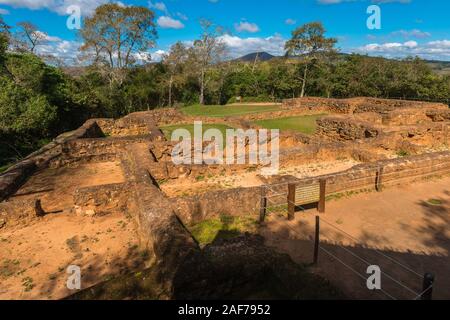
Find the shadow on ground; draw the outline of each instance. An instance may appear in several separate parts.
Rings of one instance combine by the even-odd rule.
[[[321,247],[318,266],[312,270],[316,273],[321,275],[343,291],[345,295],[352,299],[400,299],[405,300],[418,299],[423,291],[423,276],[427,273],[433,273],[436,279],[433,289],[433,299],[450,299],[450,275],[449,271],[450,259],[450,235],[448,227],[450,224],[450,192],[446,190],[445,195],[449,196],[444,198],[424,200],[419,203],[423,218],[419,226],[412,226],[405,222],[400,224],[401,230],[414,234],[422,234],[425,238],[421,244],[437,253],[410,251],[412,250],[400,251],[390,246],[382,245],[390,242],[382,235],[365,232],[357,239],[352,239],[345,233],[321,229]],[[293,223],[281,222],[281,227],[274,232],[265,229],[266,236],[270,233],[270,239],[266,244],[279,251],[287,253],[298,263],[309,263],[313,262],[314,234],[314,226],[309,224],[302,224],[299,220]],[[382,271],[382,291],[371,291],[367,289],[366,281],[369,276],[366,269],[370,265],[379,265]]]

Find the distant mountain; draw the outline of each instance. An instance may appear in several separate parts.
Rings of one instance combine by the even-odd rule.
[[[436,73],[444,75],[450,75],[450,61],[444,61],[430,60],[426,60],[427,63]]]
[[[254,52],[256,53],[251,53],[237,59],[235,60],[247,62],[252,62],[256,60],[254,59],[258,59],[258,61],[268,61],[276,57],[266,52]]]

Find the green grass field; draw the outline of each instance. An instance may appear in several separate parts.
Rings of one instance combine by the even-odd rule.
[[[312,134],[315,132],[317,124],[316,125],[316,120],[324,116],[325,114],[319,115],[312,115],[292,117],[264,120],[256,121],[255,124],[268,129],[292,130],[307,134]]]
[[[257,113],[276,111],[280,110],[280,107],[276,105],[259,106],[255,105],[239,105],[211,106],[192,105],[194,106],[185,107],[180,110],[186,115],[195,116],[220,117],[234,116]]]
[[[236,237],[246,232],[253,233],[257,233],[258,226],[258,222],[254,216],[233,217],[229,216],[222,216],[219,218],[205,220],[189,228],[195,238],[202,246],[211,243],[217,239],[228,239]]]
[[[161,127],[161,129],[163,132],[167,140],[171,140],[172,133],[177,129],[187,129],[190,133],[193,139],[194,135],[194,124],[179,124],[181,125],[176,125]],[[226,137],[226,130],[228,129],[232,129],[232,128],[226,125],[222,124],[204,124],[202,125],[203,131],[203,133],[209,129],[219,129],[223,135],[223,137]]]

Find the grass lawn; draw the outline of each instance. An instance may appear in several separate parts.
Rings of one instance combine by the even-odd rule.
[[[222,117],[243,115],[248,114],[264,112],[276,111],[280,110],[280,106],[276,105],[259,106],[255,105],[241,105],[219,106],[221,105],[214,106],[210,106],[192,105],[194,106],[185,107],[180,110],[187,115],[194,116]]]
[[[163,132],[167,140],[171,140],[172,133],[177,129],[187,129],[190,133],[193,139],[194,135],[194,124],[179,124],[181,125],[176,125],[161,127],[161,129]],[[224,138],[225,136],[226,138],[226,130],[228,129],[232,129],[232,128],[226,125],[222,124],[204,124],[202,125],[203,131],[203,133],[209,129],[219,129],[222,133]]]
[[[256,121],[255,124],[268,129],[292,130],[307,134],[312,134],[315,132],[317,124],[316,125],[316,120],[324,116],[326,114],[321,114],[319,115],[311,115],[291,117],[275,119],[264,120]]]
[[[257,233],[258,226],[258,222],[256,218],[250,216],[242,217],[222,216],[218,218],[206,220],[194,225],[189,228],[194,237],[201,245],[205,245],[211,243],[216,239],[227,239],[236,237],[246,232],[253,233]]]

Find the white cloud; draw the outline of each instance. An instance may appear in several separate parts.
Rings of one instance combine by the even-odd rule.
[[[415,41],[408,41],[403,43],[397,42],[390,42],[381,44],[375,43],[369,44],[356,49],[355,51],[361,53],[366,53],[372,55],[378,55],[393,58],[403,58],[409,56],[418,56],[424,59],[446,60],[450,60],[450,40],[439,40],[437,41],[432,41],[421,44]]]
[[[158,50],[156,51],[152,53],[151,52],[152,61],[159,62],[160,62],[167,53],[166,51],[162,50]]]
[[[36,53],[41,55],[48,56],[53,56],[67,64],[72,65],[76,64],[77,58],[79,54],[79,48],[82,43],[75,41],[59,40],[61,41],[55,41],[44,44],[36,47]]]
[[[152,9],[163,12],[165,14],[164,15],[158,18],[157,21],[158,25],[163,28],[177,29],[181,29],[185,27],[183,23],[179,20],[174,18],[174,17],[178,17],[180,19],[184,21],[188,21],[188,17],[184,14],[180,12],[176,12],[175,14],[171,14],[168,9],[164,2],[153,2],[150,0],[148,3],[149,8]]]
[[[168,14],[168,10],[166,4],[162,2],[156,2],[154,3],[150,0],[148,3],[149,8],[164,12],[166,14]]]
[[[82,45],[82,42],[77,41],[73,41],[61,40],[57,41],[55,40],[36,47],[36,53],[43,56],[52,56],[63,62],[68,65],[84,65],[90,63],[90,59],[93,57],[93,53],[86,53],[86,59],[80,59],[81,55],[79,49]],[[146,52],[134,53],[133,56],[138,64],[143,63],[147,63],[151,61],[161,61],[162,57],[166,52],[162,50],[158,50],[155,52]]]
[[[285,20],[285,24],[290,25],[294,25],[298,22],[296,20],[289,18]]]
[[[221,41],[226,45],[227,53],[228,58],[237,58],[245,55],[250,53],[259,52],[267,52],[273,55],[278,56],[284,55],[284,48],[286,41],[280,34],[275,34],[271,36],[263,38],[264,37],[249,37],[245,38],[234,35],[226,34],[219,37],[220,41]],[[191,40],[187,40],[182,42],[186,47],[191,47],[195,41]],[[156,58],[154,55],[154,61]]]
[[[418,46],[418,43],[415,41],[408,41],[406,42],[402,45],[406,46],[406,47],[411,49],[414,48]]]
[[[450,49],[450,40],[440,40],[436,41],[432,41],[428,43],[429,46],[433,48],[441,48]]]
[[[0,14],[3,15],[9,15],[10,14],[9,10],[4,9],[0,8]]]
[[[67,8],[72,5],[76,5],[80,7],[82,15],[91,15],[95,10],[99,6],[106,3],[111,2],[111,1],[107,0],[0,0],[0,4],[8,5],[14,8],[26,8],[32,10],[47,9],[54,12],[58,13],[60,15],[67,15]],[[118,3],[121,1],[112,1]]]
[[[50,6],[55,5],[55,0],[0,0],[0,4],[11,5],[9,6],[15,7],[26,8],[34,10],[39,9],[45,8],[49,8]]]
[[[420,29],[415,29],[411,30],[400,30],[390,33],[390,36],[396,37],[394,36],[400,36],[407,39],[410,38],[426,38],[431,37],[431,33],[419,30]]]
[[[242,21],[238,24],[235,24],[235,29],[239,32],[246,32],[255,33],[260,31],[260,29],[258,25],[254,23],[251,23],[246,21]]]
[[[184,13],[177,12],[176,15],[178,17],[182,20],[186,21],[189,20],[187,16],[188,15],[182,14]]]
[[[53,36],[51,36],[44,32],[40,31],[35,31],[33,34],[37,36],[37,38],[38,38],[44,41],[49,42],[57,42],[62,41],[59,37]]]
[[[181,29],[185,27],[183,23],[180,21],[172,18],[168,16],[162,16],[157,19],[157,21],[158,25],[162,28],[179,29]]]
[[[228,49],[229,53],[232,58],[236,58],[244,55],[249,53],[258,52],[264,51],[274,55],[284,55],[284,47],[286,40],[282,36],[278,34],[268,37],[264,38],[258,37],[253,37],[243,38],[226,34],[220,37],[221,39],[226,45]]]

